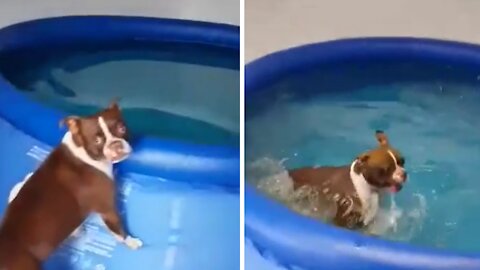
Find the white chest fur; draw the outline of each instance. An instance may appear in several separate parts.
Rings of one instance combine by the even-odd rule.
[[[379,207],[379,196],[378,192],[371,187],[365,179],[362,174],[358,174],[354,172],[353,168],[356,162],[356,161],[352,163],[350,171],[350,176],[352,180],[354,186],[362,205],[363,221],[364,225],[368,225],[374,219],[377,214]]]

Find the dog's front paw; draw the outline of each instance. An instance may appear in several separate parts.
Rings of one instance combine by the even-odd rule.
[[[140,239],[131,237],[132,236],[127,236],[124,241],[124,242],[130,249],[135,250],[141,247],[142,247],[143,243]]]
[[[81,235],[82,231],[83,231],[81,226],[78,227],[72,232],[70,236],[75,237],[79,237]]]

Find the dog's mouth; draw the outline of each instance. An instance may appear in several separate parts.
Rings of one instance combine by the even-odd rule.
[[[398,184],[395,184],[389,187],[388,190],[392,193],[396,193],[400,191],[403,187],[403,184],[402,184],[396,183]]]
[[[121,153],[115,152],[111,154],[113,155],[107,156],[106,155],[107,160],[112,163],[118,163],[128,158],[129,154],[123,153]]]
[[[392,177],[392,182],[389,188],[390,192],[395,193],[399,192],[403,187],[404,184],[407,180],[407,173],[405,169],[403,167],[397,166],[397,167]]]

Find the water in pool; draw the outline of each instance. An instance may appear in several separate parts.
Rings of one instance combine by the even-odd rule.
[[[236,146],[239,142],[239,91],[238,52],[232,49],[190,44],[170,43],[151,45],[128,44],[101,46],[83,43],[82,46],[52,49],[52,53],[45,53],[45,48],[21,50],[0,56],[0,70],[6,78],[30,97],[47,105],[75,114],[88,114],[108,104],[112,99],[120,97],[127,123],[133,132],[165,138],[205,144],[228,145]]]
[[[319,213],[311,202],[319,199],[317,195],[307,190],[293,192],[289,178],[285,175],[285,168],[294,168],[304,166],[349,164],[359,153],[377,146],[373,133],[380,128],[389,135],[391,143],[402,152],[406,159],[406,167],[409,173],[409,180],[403,190],[393,197],[386,197],[382,203],[382,210],[373,229],[383,238],[412,243],[417,245],[465,251],[480,251],[480,242],[472,239],[480,225],[480,181],[478,171],[480,159],[480,93],[477,86],[455,82],[429,83],[404,82],[365,86],[349,91],[320,94],[302,100],[289,94],[279,94],[269,101],[268,109],[262,109],[249,116],[246,125],[246,136],[247,180],[272,196],[286,203],[293,209],[316,218],[323,218],[324,213]]]

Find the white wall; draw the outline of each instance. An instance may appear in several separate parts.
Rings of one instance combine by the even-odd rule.
[[[45,17],[69,15],[84,15],[89,14],[102,15],[106,14],[111,15],[132,15],[188,19],[226,23],[239,25],[240,0],[0,0],[0,27],[21,21]]]
[[[245,19],[246,26],[245,31],[246,39],[245,60],[249,61],[273,51],[301,44],[334,39],[359,36],[407,36],[430,37],[475,42],[480,44],[480,0],[475,0],[246,0]]]

